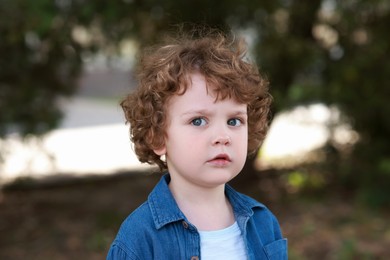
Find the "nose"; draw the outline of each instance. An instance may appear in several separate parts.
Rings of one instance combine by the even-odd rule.
[[[224,134],[216,136],[214,140],[213,141],[213,145],[227,145],[231,144],[231,140],[230,136],[227,135],[227,134]]]

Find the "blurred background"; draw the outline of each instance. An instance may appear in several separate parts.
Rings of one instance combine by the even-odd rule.
[[[248,56],[258,64],[262,73],[269,78],[274,99],[273,118],[267,138],[256,156],[249,159],[242,173],[232,183],[237,189],[265,203],[278,217],[284,234],[289,240],[289,259],[390,259],[390,249],[390,112],[390,2],[386,0],[314,0],[240,1],[114,0],[110,1],[58,0],[0,0],[0,259],[103,259],[123,219],[144,200],[160,177],[155,168],[139,164],[133,152],[119,102],[136,84],[132,74],[140,48],[154,43],[161,37],[178,29],[178,25],[204,24],[226,31],[232,30],[247,41],[249,47]]]

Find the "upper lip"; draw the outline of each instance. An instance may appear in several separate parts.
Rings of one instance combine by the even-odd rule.
[[[217,155],[210,160],[208,161],[218,160],[218,159],[222,160],[231,161],[231,157],[230,159],[229,155],[225,154],[219,154]]]

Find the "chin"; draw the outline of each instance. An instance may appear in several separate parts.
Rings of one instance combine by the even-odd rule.
[[[209,177],[207,180],[208,183],[213,186],[216,186],[228,183],[230,181],[235,178],[238,174],[239,173],[235,174],[223,172],[217,173],[219,172],[214,172],[209,174],[212,175],[207,177]]]

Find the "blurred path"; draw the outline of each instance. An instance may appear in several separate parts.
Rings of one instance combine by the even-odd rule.
[[[131,89],[129,72],[107,71],[99,71],[92,74],[86,74],[80,81],[80,92],[73,99],[60,101],[64,112],[64,117],[61,126],[41,138],[32,137],[23,142],[16,134],[3,141],[6,145],[5,163],[1,169],[0,184],[8,182],[21,177],[33,177],[33,178],[67,174],[74,175],[101,174],[138,169],[149,167],[139,163],[131,147],[128,132],[128,127],[125,122],[119,103],[120,99]]]

